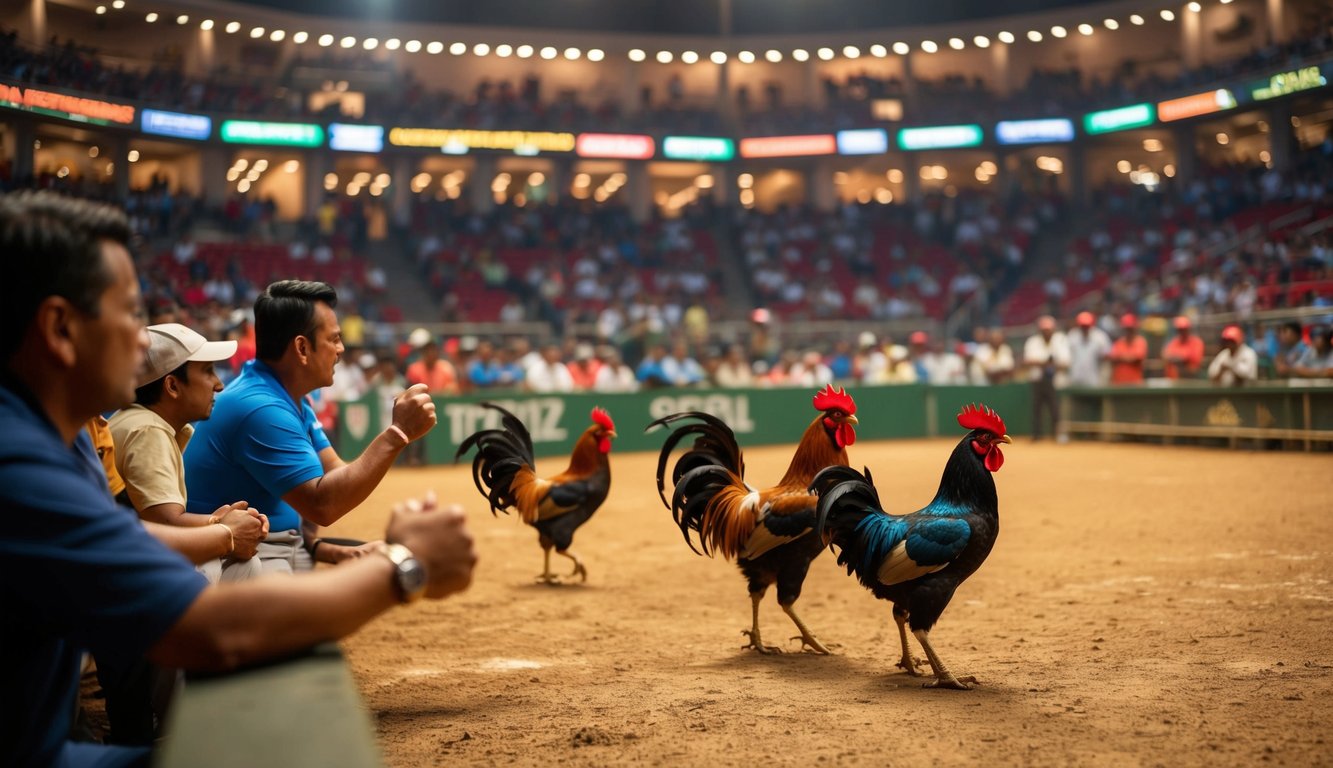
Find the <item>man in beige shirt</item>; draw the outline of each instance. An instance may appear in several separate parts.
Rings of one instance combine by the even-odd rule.
[[[211,516],[186,514],[187,493],[182,454],[193,432],[192,422],[209,418],[215,394],[223,388],[214,370],[214,362],[231,358],[237,347],[236,341],[212,342],[185,326],[173,323],[148,327],[150,345],[138,383],[133,404],[116,413],[110,420],[117,469],[125,482],[127,499],[158,539],[192,560],[211,582],[241,580],[258,576],[262,572],[253,556],[268,530],[266,518],[243,501],[221,507]]]

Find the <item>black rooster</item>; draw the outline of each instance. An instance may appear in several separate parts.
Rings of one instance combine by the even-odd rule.
[[[946,465],[934,501],[917,512],[901,516],[885,513],[868,470],[864,476],[849,467],[832,466],[818,473],[809,488],[819,494],[816,529],[819,536],[828,534],[839,551],[838,561],[878,598],[892,601],[903,655],[898,665],[912,675],[920,675],[909,650],[905,627],[909,625],[925,652],[936,679],[925,687],[968,689],[975,677],[955,678],[932,648],[927,636],[950,601],[957,587],[983,563],[994,545],[999,527],[997,494],[992,475],[1004,463],[999,443],[1011,443],[1002,420],[990,408],[966,406],[958,416],[959,424],[970,431],[955,448]]]

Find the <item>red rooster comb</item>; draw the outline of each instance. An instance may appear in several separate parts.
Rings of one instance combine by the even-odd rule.
[[[608,413],[600,407],[594,407],[591,412],[591,417],[592,421],[607,430],[614,432],[615,430],[614,422]]]
[[[813,397],[813,405],[816,410],[824,412],[831,410],[840,410],[850,415],[856,413],[856,405],[852,397],[846,393],[844,389],[835,390],[830,383],[826,385],[826,389],[819,392]]]
[[[997,413],[984,405],[968,405],[963,407],[957,418],[959,424],[967,430],[982,429],[993,433],[998,436],[1008,434],[1003,420]]]

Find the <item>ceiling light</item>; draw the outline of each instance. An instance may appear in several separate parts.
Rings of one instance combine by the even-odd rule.
[[[904,42],[895,42],[892,47],[893,52],[899,55],[906,55],[910,53],[910,46]]]
[[[755,62],[756,58],[754,53],[747,50],[743,50],[738,53],[737,56],[738,61],[745,64],[752,64]]]
[[[479,57],[484,57],[490,53],[490,46],[485,43],[478,43],[473,46],[473,54]]]
[[[534,53],[534,47],[524,43],[516,48],[515,53],[518,58],[525,59],[530,58]],[[590,59],[591,57],[591,51],[590,53]]]
[[[957,50],[962,50],[965,46],[965,42],[960,38],[955,37],[949,39],[949,45],[952,49]]]
[[[407,53],[416,53],[420,51],[422,47],[422,43],[418,40],[410,40],[405,43],[404,48]]]
[[[539,52],[540,57],[545,60],[552,60],[556,58],[558,54],[558,50],[552,46],[544,46]]]
[[[973,40],[974,44],[979,48],[988,48],[990,44],[990,39],[982,35],[976,35]]]
[[[270,35],[270,40],[274,42],[278,42],[282,41],[285,37],[285,31],[281,30],[274,30]]]
[[[855,46],[848,45],[843,48],[843,54],[846,58],[855,59],[860,56],[860,50]]]
[[[1036,30],[1032,30],[1027,33],[1027,37],[1030,41],[1035,42],[1039,42],[1044,38],[1041,32]]]
[[[693,64],[698,62],[699,56],[697,52],[693,51],[686,51],[681,53],[681,62],[688,64]]]
[[[599,62],[605,59],[605,53],[603,50],[594,48],[589,50],[587,53],[587,60],[594,62]]]
[[[185,14],[180,14],[176,19],[177,25],[186,25],[189,21],[189,16]]]
[[[869,47],[870,54],[878,58],[883,58],[887,56],[888,50],[883,44],[875,44]]]
[[[1059,25],[1051,27],[1051,33],[1054,38],[1065,38],[1067,35],[1067,29]]]
[[[580,58],[582,54],[581,50],[576,47],[570,47],[565,49],[563,53],[565,58],[569,60],[576,60]]]
[[[250,30],[249,36],[253,39],[258,39],[263,37],[266,32],[265,28],[261,27],[255,27]]]
[[[934,41],[926,40],[920,43],[921,50],[927,53],[934,53],[938,51],[938,46]]]
[[[663,50],[658,52],[656,55],[656,59],[659,63],[666,64],[670,63],[673,59],[673,55],[672,52]]]
[[[1175,16],[1174,12],[1168,9],[1164,9],[1160,11],[1160,15],[1163,20],[1169,22],[1174,20]]]
[[[643,62],[646,58],[646,53],[641,49],[634,48],[628,51],[627,55],[630,60],[636,62]]]
[[[317,41],[318,45],[322,47],[329,47],[334,41],[334,36],[330,34],[322,34]]]
[[[200,27],[202,30],[207,31],[214,29],[214,21],[210,19],[207,19],[201,22]]]
[[[1117,30],[1119,27],[1119,22],[1112,18],[1108,18],[1103,21],[1105,27],[1110,30]]]
[[[772,63],[779,63],[782,59],[782,53],[774,49],[770,49],[765,52],[765,59]]]
[[[306,43],[309,38],[308,32],[303,31],[298,31],[292,35],[292,42],[299,45]]]
[[[444,51],[444,46],[442,42],[438,41],[432,41],[427,44],[426,49],[427,53],[434,55],[438,55]]]
[[[384,42],[385,50],[398,50],[402,44],[398,38],[391,38]]]
[[[1130,22],[1136,26],[1145,24],[1144,18],[1138,14],[1132,14],[1129,18]]]
[[[720,65],[725,64],[728,58],[727,53],[720,51],[715,51],[710,54],[710,60],[715,64]]]
[[[1078,30],[1081,34],[1085,36],[1089,36],[1093,34],[1094,30],[1093,26],[1087,23],[1083,23],[1078,26]]]
[[[145,15],[145,21],[148,23],[154,23],[158,18],[158,14],[155,12],[151,12]]]
[[[224,28],[226,33],[231,34],[238,32],[241,26],[239,22],[233,21],[227,24]]]
[[[457,56],[464,55],[468,49],[467,44],[462,42],[454,42],[449,47],[450,54]]]
[[[352,36],[344,36],[340,41],[340,46],[345,49],[349,49],[355,46],[356,42],[356,38]]]
[[[1010,31],[1002,31],[997,35],[997,39],[1001,42],[1007,44],[1011,44],[1015,41],[1015,37]]]

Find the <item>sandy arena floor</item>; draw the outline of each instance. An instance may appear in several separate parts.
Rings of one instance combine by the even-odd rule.
[[[534,532],[512,517],[492,518],[464,468],[394,470],[366,506],[329,531],[338,536],[379,537],[390,502],[430,487],[466,505],[482,558],[472,589],[460,598],[391,611],[344,644],[390,765],[970,765],[1333,765],[1328,719],[1333,710],[1333,568],[1333,498],[1329,456],[1125,445],[1031,443],[1020,439],[997,477],[1003,527],[990,560],[959,591],[931,637],[954,673],[977,675],[982,685],[970,692],[925,690],[894,667],[898,642],[887,603],[876,601],[825,554],[813,564],[798,610],[835,655],[760,656],[740,649],[750,613],[744,582],[732,564],[696,556],[688,549],[655,493],[653,455],[614,455],[612,497],[574,540],[591,573],[588,584],[552,588],[531,583],[542,563]],[[856,444],[851,460],[871,466],[890,511],[909,512],[930,500],[952,441]],[[750,480],[767,485],[780,477],[792,447],[747,450]],[[760,614],[767,641],[796,634],[771,593]],[[539,462],[542,475],[563,470],[563,459]]]

